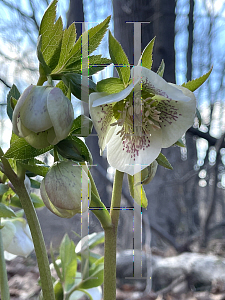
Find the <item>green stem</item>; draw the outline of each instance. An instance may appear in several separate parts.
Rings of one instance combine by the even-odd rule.
[[[43,84],[47,79],[47,77],[42,75],[42,76],[39,77],[37,84],[37,86],[42,86]]]
[[[102,202],[93,178],[91,173],[87,167],[86,164],[82,163],[81,164],[86,172],[88,172],[88,176],[90,180],[91,184],[91,202],[89,206],[89,207],[91,210],[99,220],[103,228],[104,229],[111,228],[112,226],[111,218],[109,213],[103,202]]]
[[[4,169],[4,172],[9,179],[13,185],[20,200],[26,216],[29,227],[30,228],[35,250],[36,255],[39,269],[42,289],[44,299],[49,300],[54,300],[55,298],[54,293],[49,266],[49,263],[47,254],[44,240],[39,221],[34,207],[30,197],[28,194],[24,184],[23,174],[22,174],[21,170],[18,170],[20,174],[20,179],[12,169],[7,159],[3,157],[1,157]],[[0,157],[4,154],[0,147]]]
[[[117,236],[117,232],[120,209],[121,195],[122,191],[123,177],[124,173],[120,172],[121,171],[116,170],[114,181],[112,196],[110,212],[112,222],[113,226],[110,228],[105,229],[105,237],[104,268],[104,295],[103,300],[116,300],[116,256]]]
[[[0,283],[1,299],[4,300],[10,300],[10,296],[9,292],[8,281],[6,267],[6,265],[4,257],[3,241],[2,240],[1,229],[0,231]],[[0,223],[1,225],[1,221]]]

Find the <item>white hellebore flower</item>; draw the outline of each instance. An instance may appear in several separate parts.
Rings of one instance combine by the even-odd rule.
[[[12,121],[14,133],[20,137],[24,138],[30,145],[38,149],[57,144],[60,141],[66,138],[70,131],[74,117],[73,107],[70,101],[63,93],[61,89],[55,87],[37,86],[30,85],[23,93],[18,100],[13,113]]]
[[[7,260],[9,258],[12,259],[17,256],[22,256],[26,257],[33,251],[34,247],[29,227],[25,219],[21,218],[17,218],[13,219],[2,219],[1,225],[5,226],[1,229],[2,238],[3,242],[3,248],[5,252],[5,256]],[[12,257],[11,255],[7,254],[12,254]]]
[[[132,69],[131,75],[134,82],[118,93],[111,94],[103,93],[92,93],[90,96],[90,112],[92,120],[99,137],[99,145],[102,152],[107,144],[107,157],[109,164],[120,171],[133,175],[137,172],[138,168],[134,168],[134,165],[140,165],[143,169],[150,165],[158,156],[162,148],[167,148],[174,144],[186,131],[193,124],[196,108],[196,99],[193,93],[184,87],[167,82],[157,74],[146,68],[141,66],[137,66]]]

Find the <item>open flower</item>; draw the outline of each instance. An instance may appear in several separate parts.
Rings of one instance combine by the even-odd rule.
[[[3,247],[5,251],[5,255],[6,259],[10,260],[16,257],[17,255],[26,257],[33,251],[34,247],[29,227],[25,219],[21,218],[17,218],[13,219],[2,219],[1,225],[5,226],[1,229],[2,238],[3,242]]]
[[[196,99],[193,93],[183,87],[167,82],[157,74],[150,70],[141,66],[137,66],[133,68],[131,73],[133,81],[127,88],[118,93],[111,94],[103,93],[92,93],[90,96],[90,112],[92,120],[99,137],[99,145],[102,152],[107,144],[107,158],[110,165],[123,172],[133,175],[136,173],[134,165],[138,164],[144,169],[152,163],[158,156],[162,148],[167,148],[174,144],[185,132],[193,124],[196,108]]]
[[[55,87],[37,86],[30,85],[23,93],[18,100],[13,113],[12,121],[14,133],[20,137],[22,137],[32,146],[39,149],[56,144],[67,137],[70,131],[74,117],[73,107],[70,101],[63,93],[61,89]]]

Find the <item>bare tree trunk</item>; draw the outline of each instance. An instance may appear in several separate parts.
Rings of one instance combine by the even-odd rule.
[[[67,27],[73,23],[73,22],[84,22],[84,16],[83,5],[83,1],[81,0],[70,0],[70,4],[69,9],[67,15]],[[82,30],[81,25],[82,24],[76,23],[77,38],[82,34]]]
[[[157,71],[162,59],[164,60],[165,64],[165,68],[164,79],[170,82],[175,83],[175,52],[174,48],[175,26],[175,4],[176,4],[175,0],[158,0],[153,2],[155,2],[154,8],[153,27],[153,32],[155,37],[156,35],[156,40],[153,55],[153,70]]]
[[[142,24],[142,51],[149,41],[154,37],[153,30],[152,20],[154,12],[154,1],[144,0],[137,1],[139,0],[113,0],[114,24],[114,33],[115,37],[121,44],[124,50],[128,57],[130,64],[134,64],[133,58],[134,52],[134,25],[126,22],[149,22],[149,24],[147,23]]]
[[[194,23],[193,17],[194,13],[194,0],[190,0],[190,4],[189,15],[189,20],[188,31],[189,35],[188,42],[187,59],[187,73],[186,78],[187,76],[187,81],[190,81],[192,78],[192,59],[193,45],[193,41]]]

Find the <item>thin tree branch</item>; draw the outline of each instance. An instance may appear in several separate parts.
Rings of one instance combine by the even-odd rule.
[[[7,88],[11,88],[11,87],[4,79],[0,78],[0,80]]]

